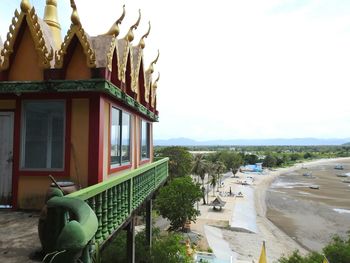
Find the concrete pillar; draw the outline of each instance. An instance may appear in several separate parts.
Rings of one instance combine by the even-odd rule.
[[[127,263],[135,263],[135,229],[134,218],[133,216],[130,222],[127,226]]]
[[[145,231],[146,237],[146,244],[150,249],[152,245],[152,199],[150,199],[150,200],[146,202],[146,227]]]

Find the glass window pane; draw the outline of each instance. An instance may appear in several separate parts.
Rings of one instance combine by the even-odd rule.
[[[122,148],[121,152],[122,156],[122,163],[125,163],[130,162],[130,119],[131,118],[129,114],[124,112],[122,114]]]
[[[22,167],[30,169],[56,168],[61,169],[64,164],[63,160],[64,156],[64,102],[55,101],[51,102],[44,101],[46,102],[25,102],[23,107],[24,113],[24,122],[22,150],[23,155],[22,158]]]
[[[149,125],[147,122],[143,121],[141,121],[141,159],[145,159],[149,158]]]
[[[52,145],[51,149],[52,155],[52,161],[51,168],[62,168],[63,166],[64,146],[64,140],[62,135],[64,134],[64,120],[63,115],[57,115],[52,117]]]
[[[120,155],[121,157],[120,150],[120,110],[116,109],[117,108],[112,108],[111,117],[111,132],[110,137],[111,143],[110,141],[111,147],[111,154],[110,152],[111,158],[111,164],[120,164]]]

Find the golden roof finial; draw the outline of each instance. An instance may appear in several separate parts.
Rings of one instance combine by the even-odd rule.
[[[31,5],[29,1],[30,0],[22,0],[20,5],[22,12],[26,13],[31,9]]]
[[[73,10],[72,14],[71,15],[71,20],[74,26],[75,25],[79,25],[77,26],[81,25],[79,16],[78,14],[76,5],[74,0],[69,1],[71,2],[71,7]]]
[[[156,80],[155,81],[156,84],[159,80],[160,78],[160,72],[158,72],[158,76]]]
[[[120,31],[118,25],[121,24],[125,16],[125,5],[123,5],[123,12],[119,19],[114,23],[108,32],[103,35],[111,35],[118,36]]]
[[[158,71],[158,75],[157,78],[154,82],[152,86],[154,89],[157,89],[157,84],[160,78],[160,74]]]
[[[159,58],[160,53],[158,49],[158,53],[156,59],[151,62],[149,67],[147,71],[151,74],[154,72],[154,68],[153,65],[156,64]]]
[[[136,30],[139,25],[141,18],[141,11],[139,8],[139,15],[138,19],[135,24],[131,26],[127,34],[124,38],[125,39],[130,42],[132,42],[134,38],[133,30],[134,30],[135,28]]]
[[[138,45],[143,49],[144,49],[145,45],[144,38],[147,38],[149,35],[151,29],[151,25],[150,20],[148,24],[149,24],[148,30],[141,38]]]
[[[51,30],[53,37],[55,43],[56,49],[59,49],[61,45],[62,41],[61,34],[61,29],[58,18],[57,7],[57,0],[46,0],[46,3],[44,16],[44,20],[49,26]]]

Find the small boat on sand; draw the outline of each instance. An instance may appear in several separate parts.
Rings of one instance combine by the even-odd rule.
[[[318,191],[319,187],[318,185],[312,185],[308,187],[311,189],[317,189]]]
[[[344,183],[350,183],[350,179],[345,179],[341,181]]]
[[[339,170],[343,170],[344,169],[343,165],[339,164],[337,164],[334,168],[334,169]]]
[[[338,174],[335,176],[340,177],[348,177],[348,175],[346,174]]]

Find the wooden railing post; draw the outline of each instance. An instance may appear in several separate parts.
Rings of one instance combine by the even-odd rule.
[[[129,213],[130,215],[133,209],[133,181],[132,177],[129,181],[129,189],[128,187],[129,195]]]
[[[133,215],[130,222],[127,226],[127,263],[135,263],[135,242],[134,223],[134,219]]]
[[[151,199],[146,202],[146,230],[145,228],[146,236],[146,244],[148,247],[150,249],[152,245],[152,199]]]
[[[77,198],[86,202],[95,213],[98,221],[98,227],[95,236],[92,241],[92,245],[97,242],[100,248],[107,239],[112,235],[128,220],[132,217],[135,210],[146,201],[147,211],[146,227],[147,237],[147,245],[151,246],[152,233],[152,222],[151,218],[152,206],[152,202],[145,199],[152,196],[154,191],[165,181],[168,175],[167,167],[169,158],[163,158],[163,159],[143,166],[134,170],[128,171],[108,180],[80,190],[66,196],[69,197]],[[129,225],[130,229],[129,234],[129,239],[134,239],[133,234],[134,223],[132,218],[132,225]],[[131,247],[130,249],[135,249]]]

